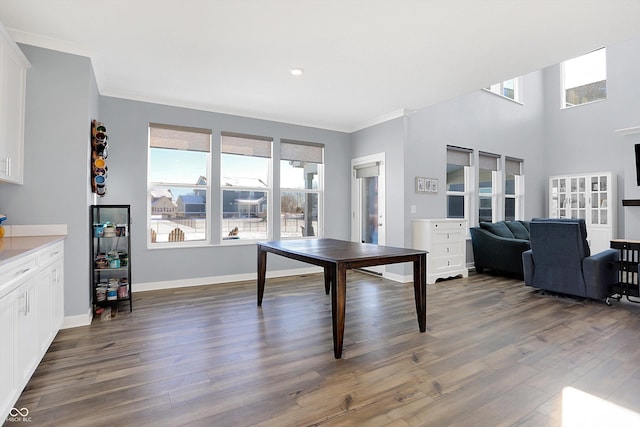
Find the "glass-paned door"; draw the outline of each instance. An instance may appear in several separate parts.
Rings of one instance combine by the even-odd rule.
[[[379,225],[378,198],[378,176],[360,178],[361,210],[360,218],[362,218],[361,225],[361,243],[369,243],[378,244],[378,229]]]
[[[357,242],[381,245],[385,245],[385,206],[384,153],[381,153],[352,160],[352,240]],[[384,266],[366,267],[367,271],[382,275],[385,270]]]

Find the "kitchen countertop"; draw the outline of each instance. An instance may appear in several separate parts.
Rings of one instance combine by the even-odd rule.
[[[6,237],[0,238],[0,266],[19,259],[32,253],[48,245],[55,243],[59,241],[63,241],[66,237],[65,235],[46,235],[44,236],[10,237]]]

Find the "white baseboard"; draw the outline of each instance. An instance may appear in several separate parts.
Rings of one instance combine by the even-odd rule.
[[[257,280],[257,273],[248,273],[243,274],[220,276],[204,277],[166,281],[139,283],[134,283],[132,286],[132,292],[140,292],[188,287],[215,284],[244,281]],[[323,269],[319,267],[308,267],[299,269],[275,271],[268,271],[266,277],[270,278],[282,277],[306,274],[322,273]]]
[[[78,315],[72,316],[66,316],[63,321],[61,329],[65,329],[84,326],[90,326],[93,316],[91,308],[89,308],[87,314]]]
[[[386,272],[386,270],[383,274],[383,278],[397,282],[404,283],[413,282],[413,275],[403,275],[392,273]]]

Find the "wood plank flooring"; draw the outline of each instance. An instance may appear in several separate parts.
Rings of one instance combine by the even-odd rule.
[[[518,280],[479,274],[427,286],[427,333],[419,332],[411,283],[401,284],[358,272],[348,272],[346,320],[343,360],[333,358],[330,297],[325,294],[322,274],[267,280],[263,308],[257,308],[255,282],[232,283],[134,294],[134,313],[121,313],[114,319],[60,332],[15,407],[29,409],[30,425],[81,426],[399,426],[558,426],[581,425],[577,417],[586,413],[589,421],[604,420],[593,425],[626,425],[623,418],[616,424],[614,416],[640,417],[640,305],[614,302],[611,308],[602,303],[540,294]]]

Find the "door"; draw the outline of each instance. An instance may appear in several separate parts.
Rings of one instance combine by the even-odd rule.
[[[384,153],[354,159],[352,161],[352,241],[381,245],[385,245],[385,204]],[[384,266],[373,266],[365,270],[382,275],[384,271]]]

